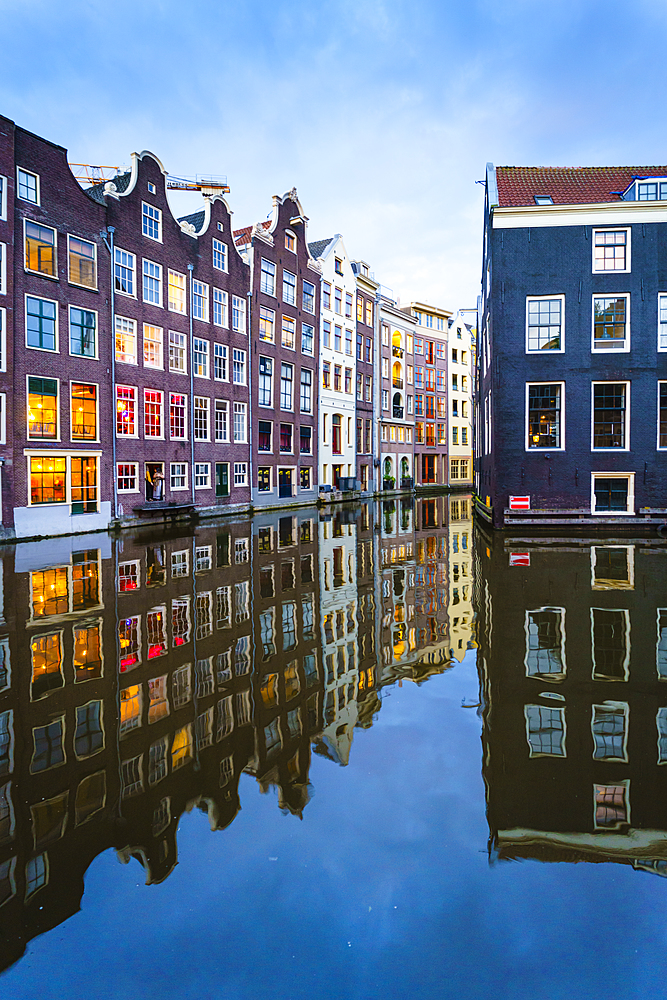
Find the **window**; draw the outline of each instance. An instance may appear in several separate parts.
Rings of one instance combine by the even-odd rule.
[[[116,361],[131,364],[137,364],[137,325],[135,320],[117,315],[115,317],[115,341]]]
[[[529,353],[544,351],[564,351],[564,330],[563,326],[564,304],[564,296],[547,298],[527,298],[527,317],[526,350]],[[456,350],[453,350],[453,360],[456,361]]]
[[[258,405],[272,407],[273,362],[270,358],[259,356],[259,363]]]
[[[658,449],[667,448],[667,382],[658,382]]]
[[[187,373],[187,340],[186,335],[175,331],[169,331],[169,370],[172,372]]]
[[[363,376],[361,373],[357,373],[356,380],[356,396],[357,400],[363,401]]]
[[[195,489],[210,488],[210,463],[195,463]]]
[[[178,462],[176,463],[170,463],[170,488],[172,491],[187,490],[188,486],[187,479],[187,463]]]
[[[30,504],[55,503],[65,503],[67,498],[67,461],[65,457],[30,457]]]
[[[311,483],[311,467],[305,467],[300,469],[300,489],[305,490],[309,490],[312,488]]]
[[[208,397],[194,396],[194,439],[200,441],[205,441],[209,440],[209,401]]]
[[[302,305],[303,311],[315,314],[315,285],[304,280],[302,284]]]
[[[162,238],[161,228],[162,224],[162,214],[161,210],[147,203],[142,202],[142,231],[143,235],[151,239],[161,242]]]
[[[119,463],[117,466],[117,489],[119,493],[133,493],[138,492],[137,463]]]
[[[335,310],[336,314],[342,315],[342,289],[336,287],[334,292]]]
[[[215,438],[216,442],[229,442],[229,422],[228,418],[229,412],[229,403],[225,400],[215,400]]]
[[[116,390],[116,436],[137,437],[136,406],[136,396],[137,392],[136,388],[127,386],[117,385]]]
[[[302,413],[308,413],[312,412],[312,371],[305,369],[301,369],[301,376],[300,401],[300,408]],[[665,387],[667,390],[667,383]]]
[[[262,258],[261,265],[260,289],[263,293],[274,296],[275,295],[276,264]]]
[[[144,437],[163,437],[162,422],[162,392],[149,389],[144,389]]]
[[[334,391],[342,391],[342,367],[339,365],[334,365]]]
[[[38,175],[34,174],[19,167],[17,170],[17,194],[18,198],[35,204],[39,204],[40,200],[39,179]]]
[[[275,311],[264,306],[260,306],[259,321],[259,340],[269,343],[274,343],[275,337]]]
[[[296,253],[296,238],[294,234],[286,230],[285,235],[285,248],[290,251]]]
[[[436,388],[438,392],[446,392],[446,374],[444,370],[438,370],[436,373]]]
[[[530,751],[530,757],[545,756],[566,756],[565,745],[565,707],[549,707],[541,705],[525,705],[524,709],[526,726],[526,733]]]
[[[280,408],[284,410],[292,410],[293,406],[293,366],[282,362],[281,369]]]
[[[286,304],[296,306],[296,290],[297,280],[296,275],[283,269],[283,300]]]
[[[335,413],[332,417],[332,452],[335,454],[342,454],[342,422],[341,415]]]
[[[452,445],[459,445],[458,433],[459,429],[458,426],[452,426]]]
[[[93,441],[97,440],[97,386],[72,382],[71,389],[71,440],[80,440]]]
[[[592,474],[592,513],[630,514],[634,513],[634,474],[599,473],[601,474]]]
[[[335,265],[334,269],[336,274],[342,275],[343,274],[342,265],[342,260],[338,258],[335,258]]]
[[[356,301],[356,317],[358,322],[363,323],[364,319],[364,302],[363,297],[359,294],[357,294]]]
[[[57,306],[56,302],[31,296],[26,296],[26,346],[44,350],[54,351],[58,350],[57,329]]]
[[[271,467],[258,467],[258,492],[271,492]]]
[[[70,341],[70,355],[94,358],[97,354],[97,338],[96,334],[97,320],[97,313],[93,311],[70,306],[69,311]]]
[[[314,327],[306,324],[302,324],[302,336],[301,349],[302,353],[313,356],[314,352]]]
[[[222,271],[227,271],[227,246],[221,241],[217,239],[212,239],[212,251],[213,267]]]
[[[162,305],[162,266],[149,260],[143,259],[143,301],[161,307]]]
[[[363,336],[357,332],[356,341],[356,358],[359,362],[363,360]]]
[[[339,326],[335,326],[334,342],[334,346],[336,351],[342,351],[342,328]]]
[[[322,285],[322,307],[327,309],[331,309],[331,284],[325,281]]]
[[[228,381],[228,346],[216,343],[214,345],[214,379],[220,381]]]
[[[205,378],[209,378],[209,356],[210,346],[209,341],[195,337],[193,340],[193,371],[195,376]]]
[[[76,708],[76,728],[74,740],[74,749],[76,757],[80,759],[89,757],[101,751],[104,747],[104,732],[102,724],[102,701],[92,701]]]
[[[163,332],[162,328],[147,324],[143,325],[143,358],[145,367],[163,369]]]
[[[232,296],[232,330],[241,334],[246,334],[246,302],[244,298],[237,296]]]
[[[280,424],[280,453],[292,453],[292,444],[293,428],[291,424]]]
[[[170,438],[173,440],[185,440],[187,436],[187,397],[183,394],[171,392],[170,395]]]
[[[185,315],[186,313],[186,275],[170,269],[168,272],[168,310]]]
[[[96,245],[91,242],[85,241],[68,234],[68,278],[71,283],[94,289],[97,287],[96,258]]]
[[[247,404],[244,403],[234,402],[234,441],[238,443],[245,443],[247,439]]]
[[[594,296],[593,301],[593,340],[592,351],[598,351],[619,350],[626,351],[630,349],[629,320],[629,295],[613,297],[606,297]]]
[[[243,462],[234,463],[234,487],[247,486],[247,463]]]
[[[630,229],[617,230],[605,229],[603,230],[593,230],[593,272],[630,272]]]
[[[192,291],[193,299],[192,310],[194,318],[206,322],[209,320],[209,285],[193,278],[192,283]]]
[[[344,391],[349,394],[353,393],[352,392],[352,370],[346,367],[344,377]]]
[[[439,445],[446,445],[446,425],[443,423],[437,423],[437,440]]]
[[[135,255],[128,252],[117,247],[114,247],[114,274],[115,292],[121,294],[136,297],[136,260]]]
[[[352,356],[353,351],[352,338],[352,330],[347,328],[346,327],[345,334],[345,352],[348,356]]]
[[[625,703],[607,701],[601,705],[592,705],[592,728],[594,744],[593,758],[597,760],[618,761],[627,762],[627,737],[629,706]]]
[[[228,312],[228,292],[214,287],[213,290],[213,324],[227,329],[229,325]]]
[[[389,410],[389,391],[382,389],[382,410]]]
[[[562,383],[554,384],[537,384],[527,385],[527,448],[561,449],[561,401]]]
[[[416,337],[414,341],[414,354],[423,355],[424,353],[424,342],[422,337]]]
[[[323,388],[328,389],[331,387],[331,366],[329,361],[323,361],[322,366],[322,382]]]
[[[352,318],[352,306],[353,298],[351,293],[345,292],[345,314],[346,318]]]
[[[272,422],[260,420],[258,424],[258,451],[271,453],[272,449]]]
[[[246,352],[243,350],[233,349],[233,384],[246,385]]]
[[[373,326],[373,304],[370,300],[366,300],[365,311],[365,322],[367,326]]]
[[[291,350],[295,350],[295,337],[296,325],[295,320],[286,316],[282,316],[282,346]]]
[[[626,405],[626,396],[629,392],[629,383],[593,383],[593,432],[592,449],[627,449],[629,445],[626,422],[629,409]]]
[[[300,428],[300,454],[312,454],[312,428],[309,426],[302,426]]]
[[[331,344],[331,323],[327,320],[323,320],[322,327],[322,345],[326,348],[330,348]]]
[[[57,440],[59,436],[58,403],[58,380],[38,377],[28,377],[28,438],[37,439]]]
[[[33,728],[34,749],[29,773],[36,773],[65,763],[64,737],[65,733],[65,717],[63,714],[44,726]],[[65,815],[59,825],[59,830],[64,828]],[[48,803],[43,802],[42,807]]]
[[[366,376],[365,381],[365,401],[369,402],[372,401],[372,376]],[[411,400],[412,396],[407,399]],[[408,411],[411,412],[411,410]]]
[[[415,366],[415,386],[418,388],[424,388],[424,368],[421,366]],[[453,376],[453,381],[455,382],[457,376]],[[455,388],[455,385],[452,387]]]

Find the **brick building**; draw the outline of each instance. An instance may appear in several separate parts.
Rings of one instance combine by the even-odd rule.
[[[402,311],[392,299],[382,293],[379,303],[379,324],[381,335],[379,350],[380,369],[378,375],[380,398],[379,405],[380,427],[380,481],[382,490],[412,490],[414,483],[413,463],[414,459],[414,361],[415,318]]]
[[[378,381],[377,372],[378,329],[377,324],[377,294],[380,286],[364,261],[353,261],[352,265],[357,278],[356,306],[356,438],[357,464],[356,468],[357,484],[363,493],[370,493],[378,489],[377,481],[378,441],[377,403],[374,391]]]

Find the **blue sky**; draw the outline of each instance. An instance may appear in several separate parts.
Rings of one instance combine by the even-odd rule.
[[[126,164],[133,149],[152,149],[171,173],[227,173],[235,224],[244,225],[268,215],[272,196],[296,185],[314,240],[341,231],[350,254],[367,260],[379,279],[405,301],[423,299],[452,308],[473,305],[479,283],[483,188],[473,182],[484,177],[484,163],[574,165],[667,162],[664,136],[666,3],[647,0],[619,3],[614,0],[445,0],[313,0],[176,3],[172,0],[117,0],[113,5],[90,0],[0,0],[4,45],[0,74],[0,111],[18,123],[69,148],[71,161]]]

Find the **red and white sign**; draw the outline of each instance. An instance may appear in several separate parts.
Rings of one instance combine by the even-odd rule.
[[[510,567],[515,566],[530,566],[530,553],[526,552],[509,553],[509,563]]]
[[[510,510],[530,510],[530,496],[509,496],[509,504]]]

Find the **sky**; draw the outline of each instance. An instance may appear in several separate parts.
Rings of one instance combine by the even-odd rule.
[[[129,165],[131,151],[152,150],[173,175],[226,174],[231,190],[228,200],[239,228],[269,215],[272,197],[296,186],[312,242],[341,232],[351,259],[362,259],[401,302],[426,301],[452,310],[475,305],[481,269],[484,164],[549,165],[604,165],[664,163],[667,159],[664,136],[667,17],[665,0],[439,0],[199,0],[198,4],[168,0],[59,0],[0,0],[3,52],[0,68],[0,112],[25,128],[68,148],[70,162]],[[177,213],[195,210],[199,196],[189,195],[174,204]]]

